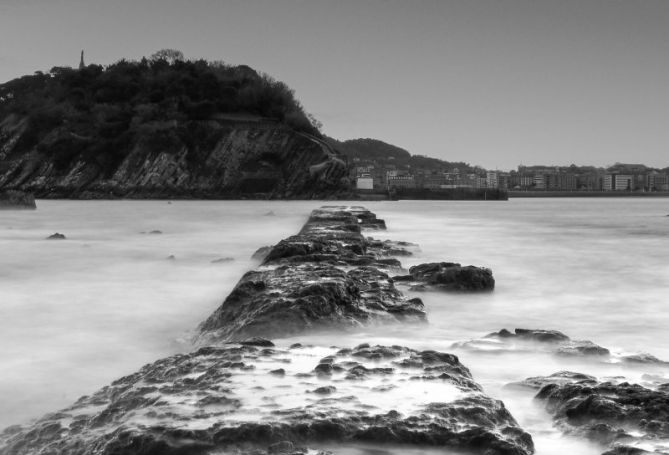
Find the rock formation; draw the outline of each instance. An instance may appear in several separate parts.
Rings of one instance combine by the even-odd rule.
[[[407,321],[425,321],[425,315],[421,299],[409,299],[397,290],[387,272],[402,267],[398,260],[388,257],[388,251],[401,251],[398,245],[375,241],[362,235],[361,229],[385,229],[385,223],[367,210],[357,207],[341,207],[333,206],[315,210],[299,234],[283,240],[269,250],[260,269],[248,272],[218,309],[201,326],[202,337],[226,340],[258,336],[280,337],[318,329],[346,329],[372,323]]]
[[[575,340],[557,330],[531,329],[516,328],[513,333],[504,328],[498,332],[491,333],[482,338],[459,342],[452,345],[453,348],[482,352],[521,351],[544,351],[558,356],[569,357],[586,357],[604,362],[615,361],[631,364],[668,365],[668,363],[647,353],[630,354],[624,353],[613,353],[608,349],[588,340]]]
[[[606,455],[621,454],[665,453],[669,448],[669,392],[666,384],[653,384],[650,388],[625,382],[619,383],[607,381],[601,382],[592,377],[585,376],[581,378],[572,372],[570,380],[565,380],[565,374],[558,374],[543,378],[532,378],[527,380],[542,386],[536,397],[553,417],[555,424],[565,433],[582,436],[608,447]]]
[[[420,447],[431,446],[460,452],[493,455],[531,455],[534,451],[532,437],[520,427],[501,401],[490,398],[455,355],[431,350],[416,350],[398,346],[317,347],[298,344],[280,348],[263,336],[279,337],[321,328],[340,329],[367,324],[425,320],[423,306],[419,299],[409,299],[396,289],[388,271],[402,268],[395,255],[409,255],[414,244],[376,240],[362,235],[362,229],[385,229],[385,223],[361,207],[326,207],[314,211],[300,233],[280,242],[265,254],[263,265],[245,275],[223,304],[200,326],[199,350],[162,359],[118,380],[68,407],[25,426],[9,427],[0,434],[0,452],[4,455],[164,454],[183,455],[230,453],[241,455],[314,454],[323,447],[351,443],[370,443],[380,447],[389,444]]]
[[[414,266],[409,269],[409,275],[398,276],[394,277],[395,280],[411,282],[413,284],[412,289],[417,291],[430,289],[437,290],[463,292],[490,291],[494,289],[495,281],[491,270],[486,268],[471,266],[464,267],[457,263],[443,262],[441,263],[427,263]]]
[[[146,366],[136,373],[120,379],[90,396],[83,397],[70,407],[44,417],[28,428],[10,427],[0,435],[0,450],[11,455],[62,453],[71,455],[98,454],[186,454],[235,453],[241,455],[277,453],[306,454],[308,448],[323,444],[359,442],[379,444],[405,444],[442,447],[492,455],[527,455],[533,452],[532,438],[520,428],[503,404],[486,396],[456,356],[433,351],[417,351],[406,348],[362,345],[352,349],[318,348],[297,345],[287,349],[278,349],[264,339],[247,343],[203,348],[191,354],[170,357]]]
[[[160,198],[171,197],[196,198],[325,198],[347,191],[348,166],[329,145],[314,136],[296,131],[284,125],[258,118],[245,122],[225,119],[155,126],[172,138],[161,149],[149,144],[144,136],[137,135],[132,143],[127,145],[128,153],[113,167],[105,167],[94,161],[74,158],[65,164],[57,160],[57,155],[48,152],[50,145],[46,143],[42,148],[45,152],[14,153],[14,144],[19,143],[25,131],[25,121],[15,116],[0,123],[0,188],[28,191],[42,198]],[[196,142],[190,145],[183,142],[173,130],[182,129],[199,131]],[[318,172],[309,171],[313,165],[319,165]]]

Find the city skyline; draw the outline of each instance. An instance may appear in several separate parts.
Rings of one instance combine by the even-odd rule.
[[[138,59],[162,48],[179,48],[187,57],[246,64],[289,84],[305,107],[324,124],[323,133],[341,140],[360,137],[376,138],[419,154],[501,170],[536,164],[611,166],[617,162],[637,162],[660,168],[666,167],[669,132],[665,125],[669,107],[669,62],[665,54],[669,46],[669,2],[654,0],[481,1],[477,2],[368,0],[364,2],[290,1],[193,1],[186,6],[178,1],[141,0],[136,2],[6,0],[0,3],[0,40],[13,44],[0,50],[0,82],[56,66],[78,66],[80,49],[85,49],[87,63],[109,64],[123,58]]]

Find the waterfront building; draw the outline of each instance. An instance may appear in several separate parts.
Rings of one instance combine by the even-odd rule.
[[[399,188],[416,188],[416,183],[413,175],[406,174],[404,175],[400,175],[388,176],[387,181],[388,189]]]
[[[374,189],[374,180],[372,176],[368,174],[361,176],[357,178],[356,183],[356,188],[359,190],[370,190]]]

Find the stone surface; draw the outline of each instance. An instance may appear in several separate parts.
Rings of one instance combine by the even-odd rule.
[[[414,266],[409,269],[409,275],[397,276],[393,278],[398,281],[405,281],[414,283],[412,290],[422,291],[432,289],[437,290],[463,292],[490,291],[494,289],[495,282],[491,269],[472,266],[462,266],[458,263],[442,262],[440,263],[427,263]]]
[[[422,302],[418,298],[409,299],[396,288],[387,271],[401,267],[401,263],[392,257],[393,253],[414,246],[408,243],[378,241],[364,237],[361,230],[386,228],[384,222],[362,207],[326,206],[312,212],[307,222],[298,234],[281,241],[265,254],[263,266],[245,274],[232,292],[218,309],[200,326],[201,338],[207,342],[213,340],[227,340],[255,336],[281,337],[310,331],[328,329],[353,329],[368,324],[411,321],[416,322],[426,321]]]
[[[574,340],[560,331],[553,330],[516,328],[513,333],[506,329],[491,333],[482,338],[456,343],[451,347],[455,348],[483,352],[528,351],[542,351],[556,355],[572,357],[595,357],[603,361],[609,361],[614,358],[609,350],[587,340]]]
[[[538,390],[549,384],[557,384],[559,385],[577,383],[584,384],[595,384],[598,380],[593,376],[576,372],[566,371],[560,371],[548,376],[532,377],[521,381],[509,383],[505,387],[509,388]]]
[[[0,434],[0,453],[14,455],[83,454],[190,454],[235,453],[242,455],[277,453],[288,450],[317,449],[326,442],[330,445],[357,442],[440,447],[490,455],[529,455],[534,451],[531,437],[520,428],[503,404],[485,395],[455,355],[432,351],[418,351],[397,346],[360,346],[350,349],[297,347],[290,349],[252,345],[231,344],[221,347],[207,347],[190,354],[176,355],[145,366],[138,372],[120,379],[89,396],[82,397],[73,405],[24,427],[11,427]]]
[[[571,379],[561,373],[543,378],[531,378],[526,381],[530,384],[542,386],[535,399],[544,404],[545,408],[553,417],[556,426],[566,433],[583,436],[608,447],[611,454],[641,453],[645,450],[664,453],[669,450],[669,394],[660,387],[651,388],[625,382],[598,381],[586,375],[581,381],[577,374],[570,373]]]
[[[61,240],[66,239],[66,236],[64,234],[58,233],[57,232],[47,237],[46,239],[51,240]]]

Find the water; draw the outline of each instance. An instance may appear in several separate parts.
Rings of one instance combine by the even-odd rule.
[[[38,211],[0,211],[0,427],[22,422],[71,403],[75,399],[158,358],[190,349],[191,331],[217,307],[245,271],[258,265],[249,257],[259,246],[268,245],[296,232],[319,202],[209,201],[38,201]],[[548,416],[532,402],[532,392],[517,392],[502,387],[509,382],[568,369],[601,377],[620,376],[640,382],[644,372],[669,377],[668,369],[605,363],[585,363],[572,359],[560,359],[541,352],[483,353],[450,350],[451,343],[476,338],[502,328],[539,328],[560,330],[577,339],[589,339],[618,353],[647,352],[669,360],[669,308],[666,301],[669,279],[669,200],[660,198],[580,199],[516,199],[506,202],[425,201],[371,202],[364,204],[387,221],[389,229],[374,236],[419,243],[422,252],[403,260],[404,266],[443,260],[492,267],[497,283],[495,293],[482,295],[416,294],[425,301],[430,324],[427,328],[401,327],[366,330],[343,341],[340,335],[301,336],[279,341],[281,345],[299,341],[328,346],[365,342],[398,344],[456,352],[489,394],[504,401],[524,428],[532,433],[539,455],[571,452],[582,455],[599,454],[602,449],[564,437],[553,429]],[[67,241],[43,240],[55,231],[66,234]],[[215,263],[210,262],[228,256],[234,261]]]

